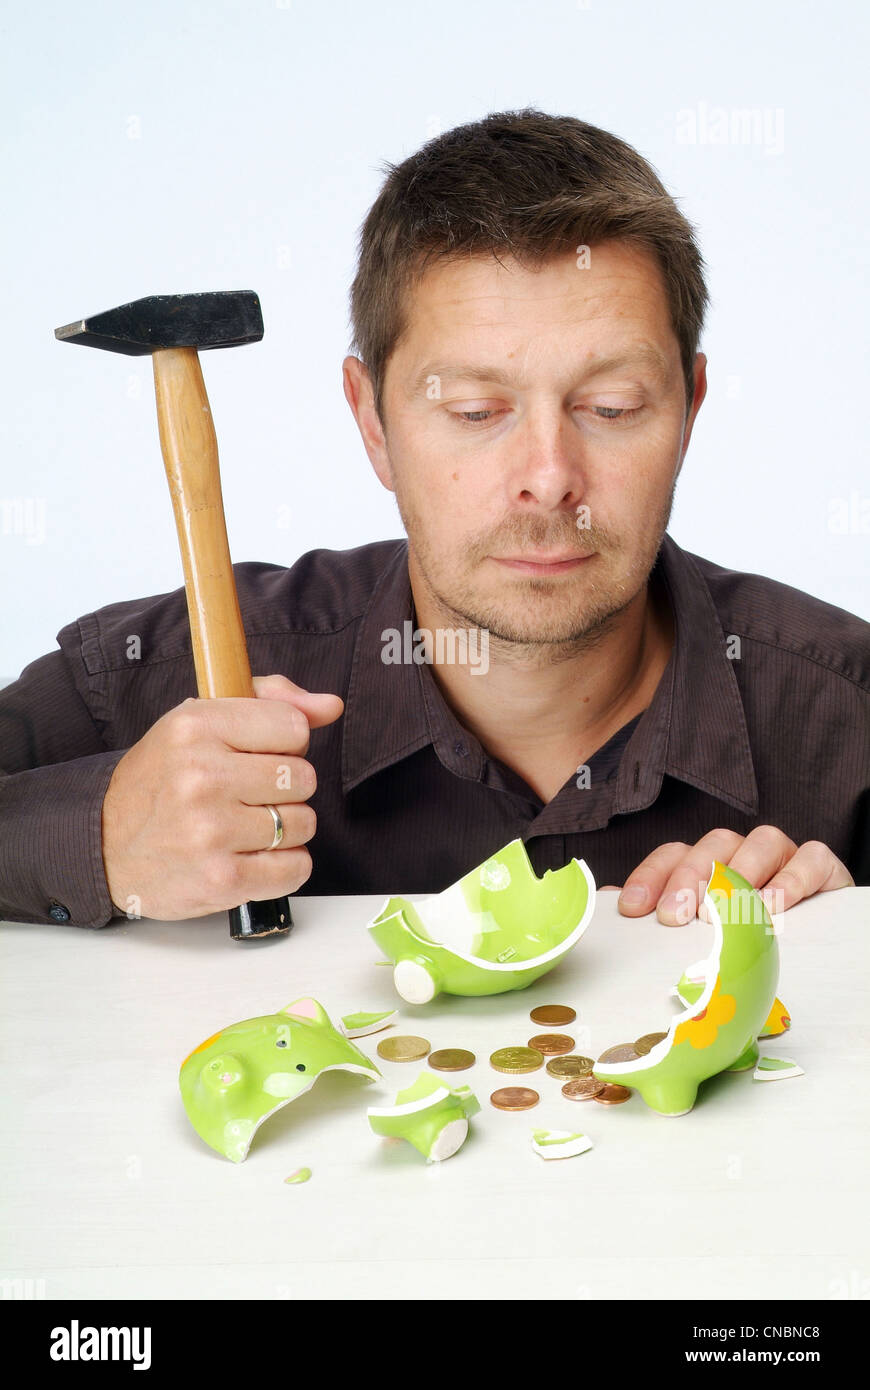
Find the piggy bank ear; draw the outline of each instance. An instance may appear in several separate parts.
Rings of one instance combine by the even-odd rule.
[[[283,1009],[281,1013],[294,1017],[320,1023],[330,1024],[329,1016],[319,1003],[311,997],[305,997],[294,1002]]]
[[[215,1096],[224,1094],[241,1083],[245,1075],[245,1066],[241,1058],[231,1053],[224,1053],[213,1057],[203,1065],[200,1074],[200,1080],[208,1093]]]

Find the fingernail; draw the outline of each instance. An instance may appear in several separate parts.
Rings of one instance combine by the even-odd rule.
[[[623,890],[620,896],[619,902],[623,903],[627,906],[632,907],[641,906],[648,900],[649,894],[648,889],[642,885],[631,885]]]
[[[659,903],[659,910],[665,913],[672,914],[676,914],[678,903],[676,893],[673,892],[666,895]]]

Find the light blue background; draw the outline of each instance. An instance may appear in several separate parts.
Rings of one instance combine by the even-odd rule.
[[[158,440],[150,362],[56,343],[55,326],[151,293],[253,287],[261,297],[267,333],[260,345],[202,355],[217,430],[232,557],[288,563],[313,546],[343,548],[403,532],[394,501],[375,479],[343,396],[340,365],[349,345],[348,304],[358,229],[381,184],[381,163],[400,161],[436,132],[496,110],[531,105],[607,127],[647,156],[698,231],[713,301],[701,347],[709,357],[709,387],[680,480],[670,530],[680,544],[723,565],[768,574],[870,618],[870,482],[865,405],[868,376],[867,6],[743,0],[712,8],[687,0],[409,2],[170,0],[6,6],[1,35],[3,293],[0,557],[3,609],[0,674],[13,678],[73,618],[113,600],[164,592],[183,580]],[[691,118],[705,130],[725,107],[728,142],[685,139]],[[838,498],[853,511],[845,534],[834,529]]]

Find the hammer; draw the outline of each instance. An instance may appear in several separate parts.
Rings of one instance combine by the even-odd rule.
[[[255,697],[238,598],[230,557],[220,481],[217,442],[197,350],[237,346],[262,340],[264,328],[258,296],[249,290],[150,296],[55,329],[56,338],[133,356],[152,354],[159,432],[181,552],[199,698]],[[229,910],[230,935],[237,940],[287,933],[293,923],[287,896],[274,900],[252,901]]]

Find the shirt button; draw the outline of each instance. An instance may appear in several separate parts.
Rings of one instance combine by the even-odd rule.
[[[56,921],[68,921],[71,915],[69,909],[64,905],[56,902],[52,902],[49,909],[49,916]]]
[[[468,756],[468,751],[466,745],[462,742],[457,740],[453,745],[453,749],[456,754],[463,756]]]

